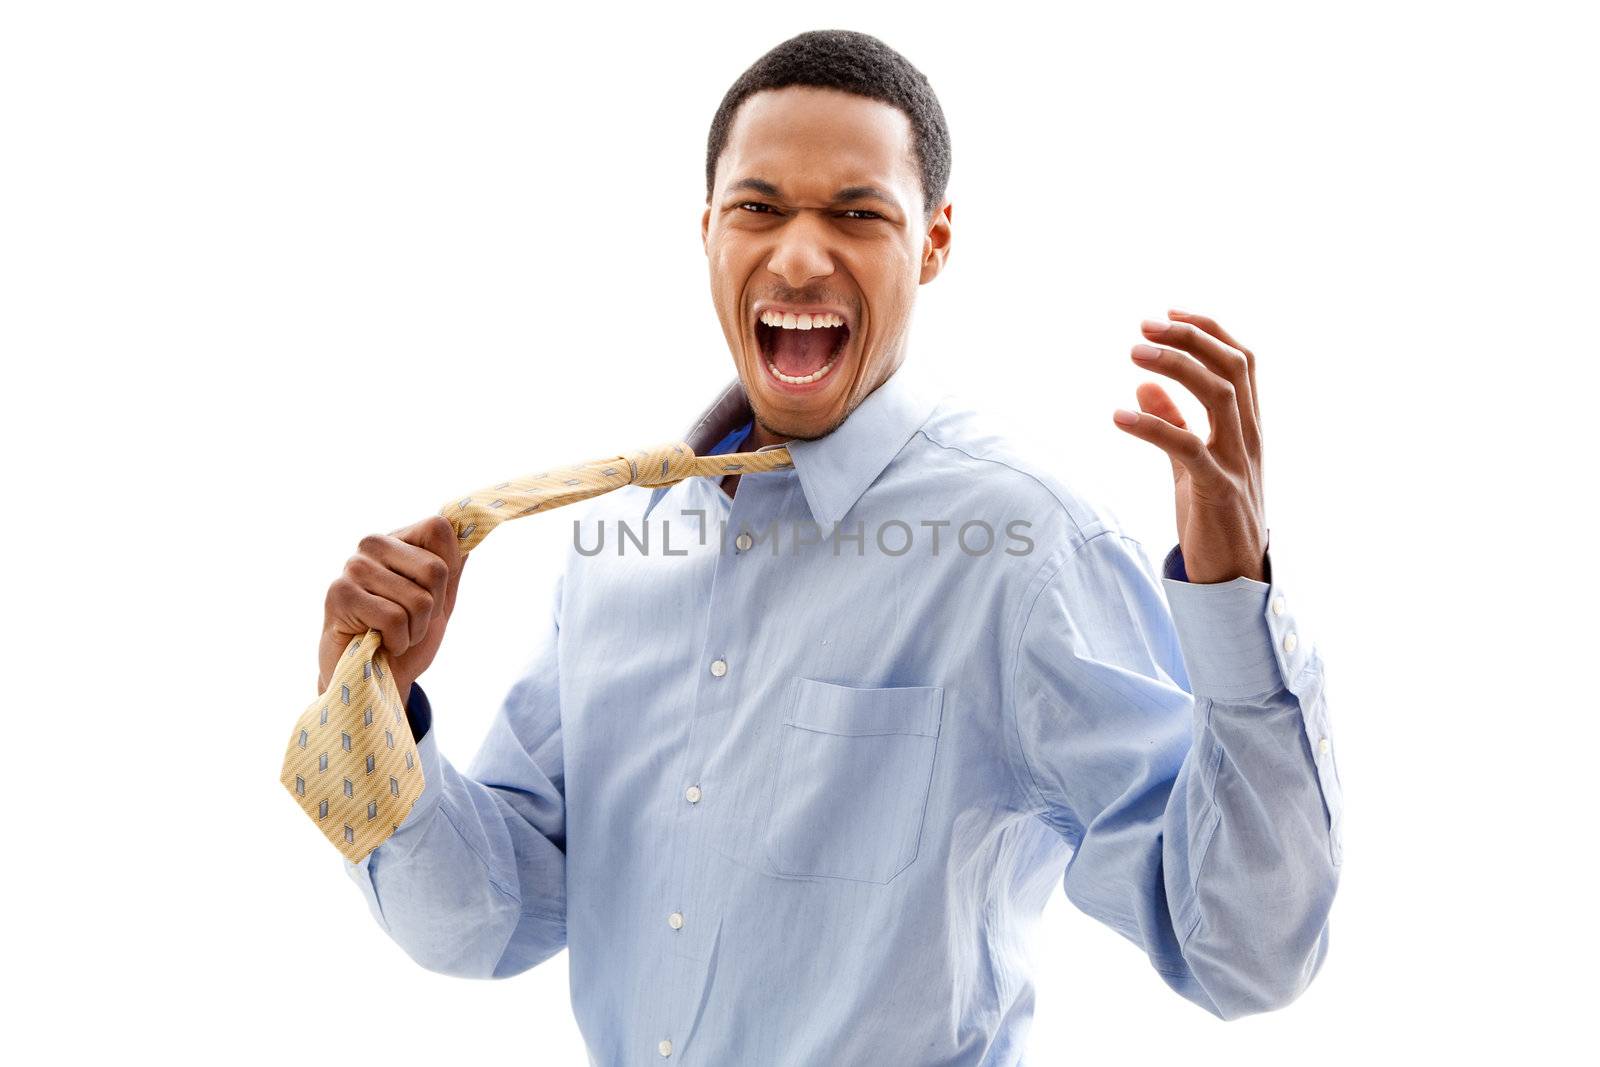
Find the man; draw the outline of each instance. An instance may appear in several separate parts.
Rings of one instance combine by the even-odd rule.
[[[348,871],[386,931],[424,968],[459,976],[509,978],[568,948],[574,1013],[596,1064],[1018,1064],[1034,1001],[1014,940],[1061,880],[1072,903],[1135,942],[1174,991],[1224,1019],[1278,1008],[1302,993],[1323,962],[1341,857],[1340,807],[1320,662],[1271,580],[1262,505],[1253,355],[1207,317],[1145,326],[1151,366],[1197,393],[1215,429],[1208,444],[1189,432],[1167,393],[1147,385],[1130,431],[1172,457],[1181,535],[1158,581],[1139,542],[948,398],[930,402],[899,374],[915,292],[941,271],[950,249],[949,139],[929,84],[902,56],[866,34],[802,33],[763,56],[730,88],[710,132],[703,236],[714,302],[739,375],[686,438],[703,455],[788,445],[792,470],[622,489],[590,502],[526,673],[513,687],[467,773],[439,752],[419,677],[439,649],[465,563],[448,523],[436,516],[389,536],[368,537],[329,593],[320,690],[351,638],[379,629],[417,739],[427,787],[395,835]]]

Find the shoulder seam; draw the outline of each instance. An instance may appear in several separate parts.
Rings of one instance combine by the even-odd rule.
[[[1036,475],[1003,460],[987,456],[980,456],[961,446],[937,439],[929,432],[925,424],[916,431],[936,447],[959,453],[977,462],[994,464],[1000,466],[1032,481],[1047,493],[1057,504],[1077,533],[1080,545],[1088,539],[1069,506],[1053,488]]]

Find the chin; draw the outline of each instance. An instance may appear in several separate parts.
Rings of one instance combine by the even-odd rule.
[[[755,415],[761,426],[773,434],[790,439],[815,439],[832,431],[840,420],[836,416],[849,389],[849,378],[836,366],[824,378],[800,388],[776,379],[764,364],[748,368],[741,379]]]

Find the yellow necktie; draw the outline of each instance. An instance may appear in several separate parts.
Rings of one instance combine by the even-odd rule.
[[[361,860],[399,828],[425,785],[402,699],[391,676],[379,633],[371,629],[362,637],[353,639],[339,660],[328,688],[298,719],[284,759],[280,781],[320,830],[353,863]],[[464,555],[500,523],[538,511],[546,511],[631,484],[650,487],[668,486],[689,477],[743,475],[793,467],[787,447],[698,458],[687,443],[676,443],[544,472],[498,484],[446,504],[440,511],[453,525]]]

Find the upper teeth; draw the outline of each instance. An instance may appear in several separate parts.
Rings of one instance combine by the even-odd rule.
[[[841,316],[831,313],[811,314],[807,313],[797,314],[769,310],[761,312],[760,323],[777,328],[806,330],[814,328],[835,327],[844,326],[844,321]]]

